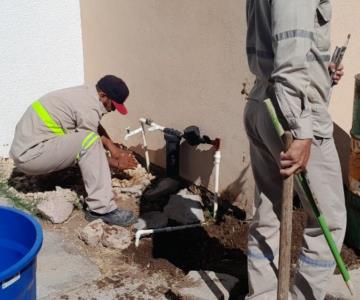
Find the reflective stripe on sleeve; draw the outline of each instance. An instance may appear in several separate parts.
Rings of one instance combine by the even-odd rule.
[[[310,62],[316,61],[325,62],[330,62],[331,57],[330,56],[329,54],[318,55],[316,56],[312,53],[308,53],[306,57],[307,61]]]
[[[77,154],[76,159],[77,160],[79,160],[82,155],[98,140],[100,139],[99,134],[98,136],[95,132],[91,132],[83,139],[82,143],[82,147],[81,151]]]
[[[94,136],[90,139],[88,141],[83,147],[84,150],[86,150],[90,148],[100,137],[96,134],[94,135],[96,136]]]
[[[274,35],[273,38],[276,41],[278,41],[291,38],[307,38],[313,40],[314,40],[314,33],[309,31],[301,30],[290,30],[288,31],[282,32]]]
[[[37,114],[38,116],[43,122],[55,135],[59,135],[60,136],[65,134],[64,130],[56,123],[47,111],[40,102],[39,99],[32,104],[32,107]]]
[[[82,148],[83,150],[85,146],[90,139],[96,135],[96,133],[92,132],[91,132],[83,139],[82,144]]]

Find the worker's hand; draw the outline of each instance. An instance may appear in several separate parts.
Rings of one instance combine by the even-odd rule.
[[[329,68],[329,69],[331,73],[331,78],[333,81],[335,86],[336,85],[337,85],[343,76],[344,74],[344,66],[341,64],[340,64],[337,69],[336,66],[334,63],[330,63]]]
[[[138,163],[135,157],[132,152],[126,149],[121,148],[117,147],[113,147],[111,153],[111,158],[115,159],[117,162],[117,168],[121,170],[130,169],[135,169],[138,164]]]
[[[309,159],[312,140],[310,139],[305,139],[303,140],[294,140],[287,151],[285,153],[283,152],[280,153],[280,172],[283,176],[287,177],[293,174],[297,174],[304,170],[305,170],[307,163]]]
[[[131,151],[124,148],[121,148],[117,146],[114,146],[109,149],[111,156],[112,157],[116,159],[122,159],[127,156],[129,156],[134,157]]]
[[[113,142],[108,138],[104,136],[101,136],[101,139],[104,146],[110,153],[110,157],[108,157],[109,165],[114,169],[124,170],[127,169],[135,169],[138,164],[138,163],[135,157],[132,152],[126,149],[122,146],[118,144]]]
[[[132,153],[125,153],[125,152],[118,158],[117,159],[117,167],[119,170],[134,169],[137,167],[138,163]]]
[[[116,159],[112,157],[108,157],[108,161],[110,166],[112,169],[122,171],[128,169],[134,169],[137,167],[138,163],[136,159],[131,155],[125,155]]]

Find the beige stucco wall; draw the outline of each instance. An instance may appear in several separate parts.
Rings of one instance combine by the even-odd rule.
[[[248,145],[242,121],[242,117],[245,99],[241,92],[244,84],[248,90],[253,79],[248,70],[245,53],[245,0],[107,0],[103,1],[81,0],[81,7],[86,81],[94,83],[101,75],[112,73],[122,77],[129,85],[131,92],[127,105],[130,114],[125,117],[113,113],[103,121],[114,139],[120,142],[128,125],[133,129],[139,126],[138,119],[142,117],[149,117],[159,124],[181,130],[190,125],[198,125],[206,135],[222,138],[221,189],[231,189],[234,195],[239,195],[245,202],[253,197],[254,186],[249,163]],[[360,70],[360,61],[355,55],[360,52],[359,19],[356,15],[360,10],[360,3],[356,0],[334,2],[334,29],[333,42],[342,43],[349,31],[354,35],[344,62],[347,66],[346,75],[342,86],[336,89],[331,107],[336,122],[347,132],[350,128],[353,86],[353,75]],[[184,144],[181,151],[181,175],[207,187],[212,188],[212,157],[213,153],[209,147],[192,148]],[[164,166],[164,143],[162,135],[158,132],[148,135],[152,162]],[[127,144],[141,153],[141,136],[131,138]]]
[[[343,62],[345,69],[345,74],[340,85],[334,88],[330,108],[330,112],[333,118],[335,125],[335,129],[334,134],[341,162],[344,181],[347,182],[348,168],[348,161],[350,150],[350,137],[349,133],[351,128],[352,120],[352,113],[354,89],[354,75],[360,72],[360,20],[358,16],[360,9],[360,1],[356,0],[348,0],[344,1],[333,1],[332,45],[342,45],[344,42],[348,33],[351,33],[351,38],[348,49],[345,55]]]
[[[330,110],[333,119],[342,129],[348,133],[351,130],[354,83],[354,75],[360,72],[360,20],[359,16],[360,10],[360,1],[356,0],[348,0],[344,1],[333,1],[333,14],[332,37],[332,45],[342,45],[344,42],[348,33],[351,33],[351,38],[348,49],[345,55],[343,62],[345,69],[345,75],[340,85],[334,89]]]

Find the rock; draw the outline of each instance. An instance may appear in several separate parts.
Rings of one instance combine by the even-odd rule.
[[[4,158],[0,158],[0,179],[1,179],[5,181],[9,179],[10,178],[13,171],[14,165],[12,159]]]
[[[114,178],[112,179],[112,183],[113,187],[119,187],[121,188],[137,186],[141,186],[141,191],[143,191],[147,186],[151,184],[151,180],[155,178],[151,173],[147,173],[147,171],[140,165],[138,165],[136,169],[132,169],[126,170],[123,172],[130,178],[128,179],[122,179]]]
[[[185,278],[186,286],[175,288],[176,293],[181,299],[196,300],[206,300],[229,299],[232,290],[238,282],[238,279],[232,276],[225,274],[219,273],[215,273],[212,271],[190,271]]]
[[[104,232],[105,223],[100,219],[97,219],[88,224],[88,225],[81,230],[79,234],[79,238],[84,241],[87,245],[94,246],[96,246],[99,242]]]
[[[199,195],[195,195],[189,194],[187,190],[183,189],[177,194],[171,196],[168,204],[164,208],[164,212],[166,216],[170,219],[174,220],[182,224],[188,224],[200,222],[204,222],[204,216],[201,203],[202,203],[201,197]]]
[[[166,226],[168,222],[168,220],[167,216],[163,213],[159,211],[152,211],[141,215],[137,222],[134,226],[137,230],[146,229],[152,229],[161,228]]]
[[[14,187],[10,187],[10,189],[9,187],[7,191],[10,193],[15,195],[17,192],[17,191]]]
[[[73,191],[69,189],[64,189],[58,186],[56,186],[56,190],[55,193],[56,193],[58,197],[62,197],[69,202],[76,204],[79,200],[77,196],[76,192]],[[45,192],[45,198],[47,195],[48,191],[46,194]],[[54,192],[50,192],[51,193],[53,193]]]
[[[51,221],[51,222],[56,224],[65,222],[70,216],[72,212],[74,207],[73,203],[68,200],[62,195],[55,192],[46,192],[45,199],[37,205],[37,209],[43,216]]]
[[[101,242],[104,247],[107,247],[116,249],[120,249],[122,250],[127,248],[131,243],[131,237],[129,232],[127,229],[117,226],[104,226],[104,231],[101,238]]]

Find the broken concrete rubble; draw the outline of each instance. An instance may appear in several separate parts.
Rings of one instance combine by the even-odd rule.
[[[128,178],[125,179],[113,178],[112,179],[113,192],[117,198],[126,198],[124,199],[131,198],[140,199],[145,189],[150,185],[152,180],[156,177],[151,174],[147,172],[141,165],[138,165],[136,169],[132,170],[125,170],[124,173]]]
[[[123,173],[129,177],[129,178],[124,179],[114,178],[112,180],[113,187],[121,187],[119,188],[131,187],[139,185],[144,190],[151,182],[155,177],[151,173],[147,173],[146,169],[144,168],[140,165],[138,165],[135,169],[131,169],[123,171]]]
[[[101,238],[101,242],[104,247],[105,247],[122,250],[127,248],[131,243],[131,239],[129,231],[127,229],[117,226],[109,226],[105,225],[103,234]]]
[[[92,246],[96,246],[99,242],[103,234],[104,230],[103,228],[105,224],[101,219],[99,219],[93,221],[86,226],[81,230],[79,234],[79,238],[84,241],[87,245]]]
[[[0,161],[0,179],[3,180],[7,180],[11,175],[13,171],[14,165],[13,160],[8,158],[2,158],[1,156]]]
[[[37,211],[47,219],[56,224],[65,222],[71,215],[74,208],[74,204],[78,202],[78,198],[75,192],[67,189],[64,189],[60,187],[56,187],[56,191],[52,191],[43,193],[44,200],[41,201],[37,206]],[[37,197],[34,194],[33,197]]]
[[[117,226],[110,226],[106,224],[100,219],[93,221],[86,226],[80,231],[79,236],[80,239],[90,246],[96,246],[100,243],[105,247],[122,250],[127,248],[131,243],[131,238],[130,233],[127,229]]]
[[[144,189],[145,188],[141,185],[134,185],[136,186],[128,187],[124,187],[119,189],[120,193],[128,194],[134,197],[139,198],[140,198]]]

